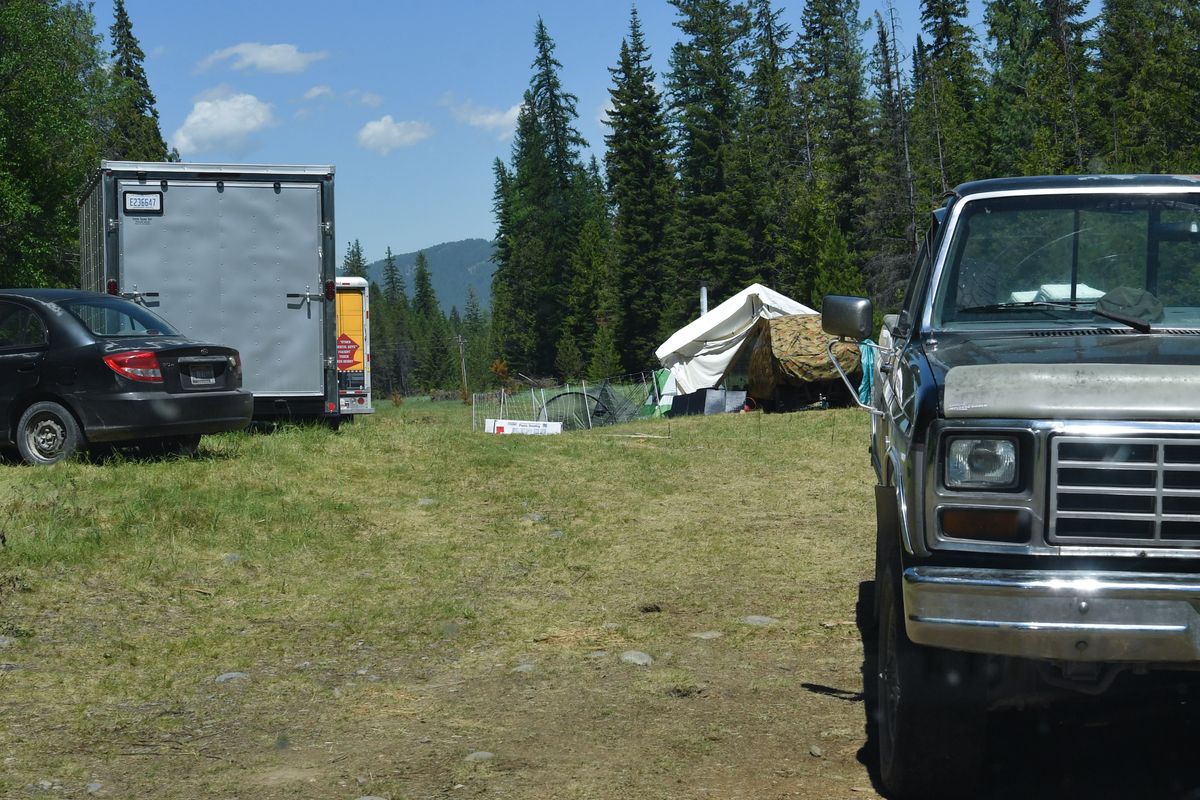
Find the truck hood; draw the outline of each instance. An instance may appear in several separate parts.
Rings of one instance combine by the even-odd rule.
[[[943,389],[943,412],[948,418],[1200,420],[1200,334],[1148,334],[1071,331],[1066,335],[1027,334],[971,337],[943,336],[925,349],[936,379]]]

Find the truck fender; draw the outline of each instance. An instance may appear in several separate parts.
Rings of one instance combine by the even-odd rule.
[[[890,478],[889,485],[876,486],[876,503],[877,519],[882,523],[886,519],[890,524],[889,530],[898,535],[906,553],[911,554],[915,552],[913,544],[911,518],[904,481],[905,472],[894,447],[889,447],[887,454],[887,468]],[[881,506],[890,503],[890,510],[885,512]]]

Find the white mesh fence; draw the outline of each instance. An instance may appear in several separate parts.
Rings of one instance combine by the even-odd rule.
[[[567,383],[550,387],[533,387],[512,391],[503,390],[487,393],[477,393],[472,396],[472,430],[483,430],[485,419],[563,422],[563,430],[589,429],[628,422],[654,415],[659,401],[659,390],[653,373],[646,372],[612,378],[597,382]]]

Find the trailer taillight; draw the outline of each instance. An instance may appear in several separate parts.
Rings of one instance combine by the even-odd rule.
[[[335,283],[332,279],[325,282],[325,299],[332,302],[335,298]]]
[[[114,296],[119,295],[119,288],[118,283],[116,279],[109,279],[106,284],[106,289],[107,293]]]

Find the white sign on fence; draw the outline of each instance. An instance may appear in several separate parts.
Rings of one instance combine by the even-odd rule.
[[[558,434],[562,432],[562,422],[489,419],[485,419],[485,432],[491,434],[518,434],[539,435]]]

